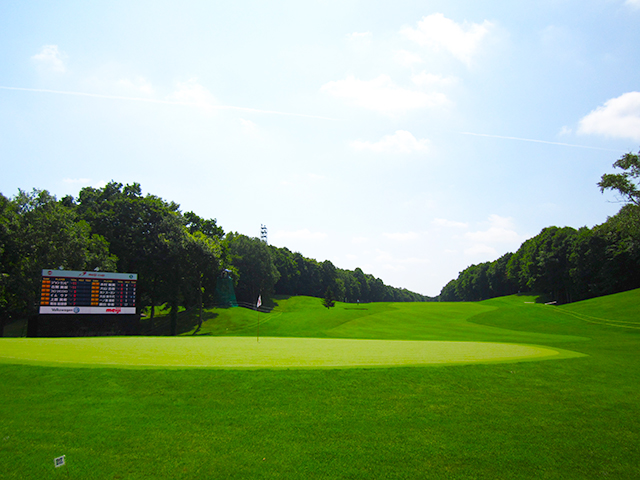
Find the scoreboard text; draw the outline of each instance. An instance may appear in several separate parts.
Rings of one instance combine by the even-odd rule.
[[[39,314],[136,314],[136,290],[137,274],[87,271],[42,270],[41,300]]]

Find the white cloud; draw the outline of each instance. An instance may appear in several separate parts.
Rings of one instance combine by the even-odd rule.
[[[205,109],[212,109],[217,103],[216,98],[204,87],[198,83],[196,79],[191,79],[186,82],[180,82],[177,84],[177,88],[168,98],[169,100],[181,103],[198,106]]]
[[[448,220],[439,218],[435,218],[432,223],[435,225],[444,227],[461,228],[467,228],[468,224],[467,223]]]
[[[368,237],[364,237],[361,236],[357,237],[353,237],[351,241],[354,244],[361,244],[366,243],[370,240],[369,239]]]
[[[370,38],[372,35],[372,33],[367,31],[368,32],[354,32],[346,36],[350,39],[357,39]]]
[[[572,133],[572,129],[571,128],[567,126],[563,126],[558,133],[558,136],[564,136],[569,135]]]
[[[424,62],[420,55],[404,50],[398,50],[395,55],[395,61],[401,65],[406,67],[410,67],[414,64]]]
[[[626,0],[625,4],[630,6],[634,8],[640,8],[640,0]]]
[[[640,140],[640,92],[627,92],[619,97],[606,101],[604,105],[597,108],[580,120],[578,131],[579,134],[597,134],[617,138],[626,138],[634,140]]]
[[[117,83],[118,86],[140,93],[147,95],[154,95],[154,89],[151,83],[142,77],[138,76],[132,80],[127,78],[120,79]]]
[[[497,251],[493,248],[489,246],[482,244],[477,244],[464,250],[464,254],[468,256],[489,256],[493,257],[497,255]]]
[[[386,135],[379,141],[374,143],[366,141],[357,140],[350,143],[351,147],[359,151],[371,151],[377,153],[402,153],[407,154],[417,152],[424,152],[428,150],[429,140],[425,139],[418,140],[409,131],[398,130],[392,135]]]
[[[65,183],[74,184],[78,184],[87,185],[91,183],[91,179],[87,178],[67,178],[63,179],[64,184]]]
[[[405,89],[393,83],[389,76],[381,75],[372,80],[365,81],[357,79],[352,75],[343,80],[328,82],[320,90],[334,97],[346,99],[351,104],[392,115],[415,109],[440,106],[450,103],[443,93],[427,93]]]
[[[302,230],[292,231],[280,231],[276,232],[273,236],[274,239],[283,240],[324,240],[328,235],[323,232],[312,232],[306,228]]]
[[[416,29],[409,27],[403,28],[400,33],[421,46],[431,47],[435,49],[442,48],[448,51],[455,57],[469,66],[473,56],[477,51],[482,40],[486,37],[493,26],[491,22],[486,20],[481,24],[464,22],[460,25],[439,12],[425,17],[419,22]]]
[[[419,234],[411,231],[404,233],[383,233],[383,236],[392,240],[402,242],[411,241],[415,240],[419,238]]]
[[[467,238],[475,242],[488,243],[516,243],[522,240],[520,236],[513,228],[513,223],[511,218],[500,217],[500,216],[494,214],[489,217],[489,228],[483,231],[469,232],[465,234]]]
[[[259,134],[259,129],[257,124],[249,120],[241,118],[239,118],[239,121],[241,125],[242,131],[246,134],[251,136],[255,136]]]
[[[411,78],[412,82],[417,85],[422,87],[445,86],[449,86],[454,84],[458,82],[458,78],[450,76],[448,77],[444,77],[440,75],[432,74],[424,71],[420,73],[412,75]]]
[[[44,67],[56,73],[64,73],[66,70],[64,59],[68,56],[62,52],[60,52],[57,45],[44,45],[39,53],[31,57],[34,60]]]

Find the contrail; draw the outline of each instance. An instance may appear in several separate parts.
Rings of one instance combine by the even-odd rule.
[[[234,110],[254,113],[258,113],[319,119],[333,121],[341,121],[341,120],[328,117],[314,115],[259,109],[244,107],[221,105],[213,105],[209,104],[203,105],[197,103],[145,98],[139,97],[130,97],[79,92],[50,90],[48,89],[40,89],[17,87],[0,86],[0,89],[33,92],[90,97],[119,100],[143,102],[161,104],[200,107],[221,110]]]
[[[580,148],[600,150],[614,152],[619,152],[622,150],[617,150],[598,147],[573,144],[559,142],[555,142],[542,140],[531,139],[516,137],[477,133],[467,132],[455,132],[463,135],[467,135],[474,136],[495,138],[513,140],[546,144]]]

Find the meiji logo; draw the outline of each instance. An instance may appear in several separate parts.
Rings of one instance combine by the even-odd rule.
[[[121,312],[121,308],[107,308],[106,311],[108,313],[119,313]]]

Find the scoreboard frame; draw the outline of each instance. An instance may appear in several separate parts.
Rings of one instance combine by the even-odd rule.
[[[136,306],[137,274],[131,273],[102,272],[96,271],[79,271],[44,269],[42,273],[42,281],[39,313],[47,315],[54,314],[72,315],[77,314],[100,315],[129,315],[136,314]]]

